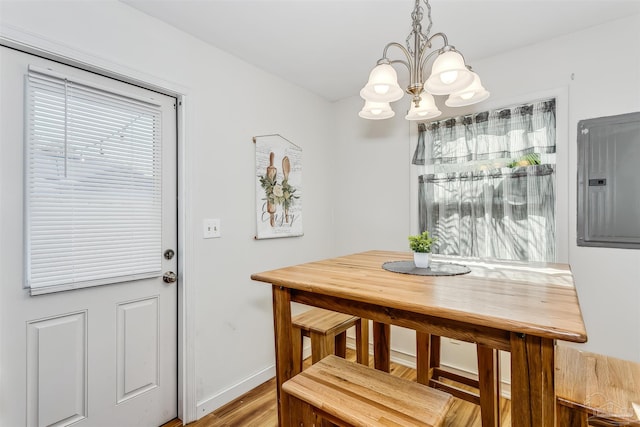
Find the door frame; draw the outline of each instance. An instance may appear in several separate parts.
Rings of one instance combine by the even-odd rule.
[[[132,69],[63,44],[25,32],[15,27],[3,24],[0,28],[0,45],[108,77],[158,92],[176,98],[177,154],[178,240],[177,254],[178,258],[178,314],[177,322],[178,340],[177,371],[178,375],[177,406],[178,416],[185,424],[197,420],[197,405],[195,367],[195,301],[188,272],[194,271],[191,260],[194,249],[194,242],[191,231],[193,226],[187,213],[192,211],[192,198],[189,190],[192,178],[188,173],[192,160],[186,148],[186,127],[188,88],[152,75]]]

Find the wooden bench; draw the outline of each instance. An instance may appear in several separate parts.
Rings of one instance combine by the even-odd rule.
[[[290,398],[291,416],[291,425],[310,427],[333,423],[339,426],[380,427],[398,426],[407,427],[435,427],[441,425],[453,399],[449,394],[366,366],[347,361],[331,354],[284,383],[281,390]]]
[[[640,364],[593,353],[585,352],[567,346],[557,345],[556,350],[556,407],[558,426],[567,427],[606,426],[640,426]]]
[[[292,318],[294,342],[294,360],[298,362],[297,373],[302,369],[302,337],[309,337],[311,341],[311,351],[312,363],[315,363],[330,354],[336,354],[344,358],[346,351],[346,330],[355,326],[356,336],[356,355],[358,363],[369,365],[369,344],[368,320],[354,316],[318,308],[312,308]]]

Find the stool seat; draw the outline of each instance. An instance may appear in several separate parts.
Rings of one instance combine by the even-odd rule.
[[[558,425],[565,427],[607,426],[640,426],[640,364],[603,355],[581,351],[565,345],[556,345],[556,392]]]
[[[295,316],[292,320],[293,324],[300,328],[304,331],[320,333],[331,335],[338,334],[355,325],[355,322],[360,318],[353,316],[319,308],[314,308]]]
[[[413,427],[440,427],[454,399],[448,394],[402,378],[331,355],[285,382],[282,386],[283,393],[289,396],[291,411],[291,425],[300,426],[323,426],[328,425],[324,421],[343,426],[354,427],[388,427],[392,426]]]
[[[297,371],[302,371],[302,337],[309,337],[311,342],[312,364],[331,354],[335,354],[344,358],[346,353],[346,331],[352,327],[356,327],[356,355],[358,363],[368,365],[369,361],[368,336],[368,320],[350,315],[315,307],[302,313],[292,317],[294,340],[294,357],[299,363]]]

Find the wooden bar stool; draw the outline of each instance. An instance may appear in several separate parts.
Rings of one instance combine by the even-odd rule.
[[[344,358],[346,353],[346,330],[352,327],[356,326],[356,354],[357,362],[365,365],[369,364],[368,320],[345,314],[315,307],[292,318],[294,343],[294,357],[299,363],[297,372],[302,371],[302,341],[304,336],[309,337],[311,341],[312,363],[316,363],[328,355],[335,354]]]
[[[477,343],[478,379],[467,377],[451,371],[440,365],[441,337],[420,332],[416,332],[416,350],[417,382],[445,391],[453,396],[481,406],[482,427],[500,427],[500,378],[498,350]],[[478,389],[478,393],[471,392],[461,388],[442,382],[442,377]]]
[[[564,427],[610,426],[640,426],[640,364],[603,355],[585,352],[563,345],[556,345],[556,403],[557,425]]]
[[[454,399],[448,394],[387,373],[330,355],[284,383],[282,387],[283,393],[289,395],[291,425],[300,426],[350,426],[385,427],[393,426],[412,427],[440,427]]]

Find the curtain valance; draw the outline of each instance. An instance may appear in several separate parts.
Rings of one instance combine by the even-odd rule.
[[[472,161],[496,159],[515,160],[528,154],[541,154],[555,153],[555,99],[457,117],[420,125],[420,135],[412,163],[418,165],[433,164],[458,164]]]

